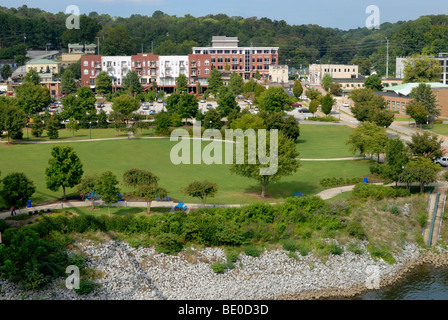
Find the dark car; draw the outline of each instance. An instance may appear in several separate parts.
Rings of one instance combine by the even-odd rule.
[[[104,102],[100,102],[97,104],[97,108],[104,108],[105,104],[104,106]]]
[[[301,113],[309,113],[309,110],[306,108],[302,108],[298,111]]]

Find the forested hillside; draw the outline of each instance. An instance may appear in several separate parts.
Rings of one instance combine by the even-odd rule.
[[[395,56],[410,55],[416,53],[435,54],[448,51],[448,15],[425,16],[413,21],[382,24],[379,30],[371,30],[360,28],[346,31],[312,25],[289,25],[283,20],[272,20],[268,18],[248,17],[230,17],[224,14],[209,15],[202,17],[194,17],[188,14],[183,17],[171,16],[156,10],[152,16],[134,15],[127,18],[111,16],[94,12],[80,16],[81,29],[66,30],[65,22],[68,15],[62,12],[55,14],[23,6],[19,8],[8,8],[0,7],[0,59],[11,59],[18,55],[25,55],[25,48],[44,49],[48,42],[58,47],[66,48],[68,43],[97,43],[100,36],[101,55],[128,55],[143,51],[164,55],[189,54],[192,46],[210,46],[212,35],[238,36],[241,46],[280,46],[280,64],[287,64],[291,67],[304,67],[319,60],[323,63],[358,63],[363,74],[368,74],[372,66],[380,74],[386,74],[386,38],[389,38],[390,69],[388,74],[395,74]]]

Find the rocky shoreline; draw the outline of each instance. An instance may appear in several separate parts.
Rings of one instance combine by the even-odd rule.
[[[24,292],[16,285],[5,281],[1,287],[0,300],[189,300],[301,300],[351,297],[367,291],[369,285],[384,287],[401,279],[415,267],[425,263],[430,263],[436,266],[448,266],[448,251],[437,247],[437,253],[432,250],[424,250],[413,244],[406,244],[398,255],[393,256],[397,262],[392,266],[381,259],[374,261],[368,253],[356,254],[346,250],[340,255],[332,255],[325,259],[321,259],[310,254],[304,257],[300,256],[296,259],[287,256],[287,250],[273,250],[265,251],[258,257],[246,256],[243,252],[239,256],[234,268],[221,273],[214,273],[210,266],[213,262],[226,260],[224,250],[220,248],[186,249],[177,255],[167,255],[159,253],[153,248],[140,247],[134,248],[127,243],[113,240],[97,244],[87,241],[75,245],[88,257],[85,265],[96,274],[95,282],[100,285],[91,293],[80,295],[65,287],[65,278],[55,280],[44,289],[34,292]]]

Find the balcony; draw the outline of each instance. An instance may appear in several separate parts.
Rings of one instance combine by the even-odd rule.
[[[196,62],[192,61],[191,63],[191,67],[194,68],[196,68]]]
[[[96,63],[95,66],[96,69],[101,69],[101,63]]]
[[[230,63],[232,63],[232,65],[237,65],[239,63],[238,60],[234,60]]]
[[[136,68],[141,68],[141,63],[136,63],[136,67],[135,65]]]
[[[150,67],[151,68],[156,68],[156,63],[155,62],[151,62]]]

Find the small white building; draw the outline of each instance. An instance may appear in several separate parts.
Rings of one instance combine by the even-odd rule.
[[[288,83],[289,69],[288,65],[269,65],[269,78],[271,82],[276,83]]]
[[[188,80],[189,74],[189,61],[188,56],[159,56],[159,66],[158,71],[157,84],[161,86],[176,86],[176,80],[180,74],[184,74]]]
[[[129,71],[132,70],[131,65],[131,56],[102,56],[101,61],[101,70],[107,72],[111,76],[113,85],[122,86],[124,78]]]

